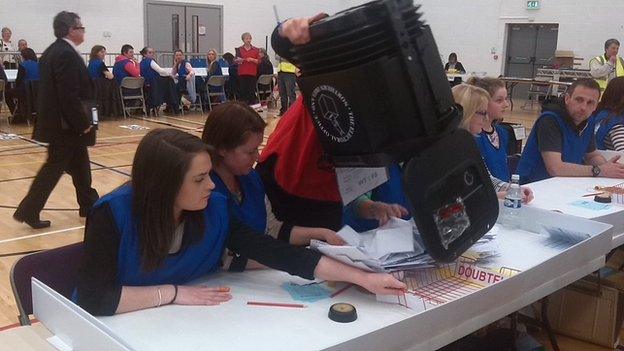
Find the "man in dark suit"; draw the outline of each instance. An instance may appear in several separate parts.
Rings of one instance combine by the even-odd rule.
[[[90,186],[92,182],[89,157],[87,147],[95,144],[95,131],[89,106],[93,99],[92,84],[85,64],[77,48],[84,40],[85,28],[77,14],[63,11],[56,15],[53,22],[54,32],[57,40],[46,49],[40,60],[40,75],[37,116],[33,138],[42,142],[49,143],[47,160],[39,171],[26,196],[19,205],[13,216],[17,221],[24,222],[36,229],[50,226],[50,221],[40,219],[39,215],[52,191],[65,171],[70,175],[76,190],[80,216],[85,217],[92,206],[99,197],[97,191]]]

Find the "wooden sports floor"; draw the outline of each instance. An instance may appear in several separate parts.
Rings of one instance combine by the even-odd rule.
[[[68,175],[64,175],[52,193],[40,218],[53,221],[51,227],[35,231],[25,224],[14,221],[12,215],[16,207],[26,193],[33,179],[46,157],[45,147],[31,140],[31,127],[25,124],[11,125],[7,124],[7,109],[4,105],[0,117],[0,324],[0,328],[17,323],[17,312],[9,280],[9,274],[12,264],[26,252],[53,248],[82,240],[85,220],[78,216],[78,207],[71,179]],[[97,144],[89,149],[92,171],[93,185],[101,196],[129,180],[132,162],[136,148],[142,137],[150,130],[160,128],[176,128],[200,136],[207,114],[193,112],[183,116],[169,117],[164,116],[145,119],[135,118],[102,120],[99,126]],[[538,112],[520,110],[521,103],[517,101],[515,111],[510,113],[506,121],[521,123],[531,129]],[[574,341],[570,339],[560,338],[564,350],[607,350],[595,346]],[[265,141],[279,120],[270,110],[267,119],[268,127],[265,134]],[[538,339],[547,340],[538,334]],[[7,134],[14,134],[11,139]]]

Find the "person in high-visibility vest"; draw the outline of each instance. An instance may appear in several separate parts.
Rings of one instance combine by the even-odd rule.
[[[624,76],[624,60],[618,56],[618,51],[621,43],[616,39],[610,39],[605,42],[605,53],[590,60],[589,64],[590,68],[590,73],[594,79],[598,82],[602,93],[606,88],[609,81],[615,77]]]
[[[296,76],[295,74],[297,69],[293,64],[279,57],[278,74],[278,83],[280,98],[281,105],[279,113],[280,116],[284,114],[289,107],[294,103],[296,98],[295,87]]]

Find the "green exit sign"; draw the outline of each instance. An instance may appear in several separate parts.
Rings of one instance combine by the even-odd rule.
[[[536,10],[540,9],[540,1],[526,1],[526,6],[527,10]]]

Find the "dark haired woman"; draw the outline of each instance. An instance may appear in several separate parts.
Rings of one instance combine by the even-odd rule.
[[[7,105],[14,116],[11,121],[17,123],[25,121],[28,116],[24,116],[30,108],[24,108],[26,104],[28,91],[26,83],[30,81],[40,81],[40,76],[38,62],[35,52],[30,48],[26,48],[21,51],[21,55],[22,59],[18,66],[18,71],[15,83],[15,87],[12,89],[8,89],[5,93]],[[16,111],[15,98],[19,102],[17,106],[19,111]]]
[[[89,57],[88,69],[90,77],[93,79],[101,78],[112,79],[114,78],[113,73],[109,71],[104,62],[104,59],[106,55],[106,48],[101,45],[96,45],[92,47]]]
[[[249,106],[241,102],[227,102],[214,108],[206,121],[202,137],[203,141],[214,148],[212,178],[216,186],[215,191],[226,196],[231,209],[238,218],[257,232],[268,234],[295,245],[308,245],[311,239],[323,240],[331,244],[344,244],[343,240],[333,231],[328,229],[294,226],[288,223],[277,222],[272,212],[264,190],[264,186],[258,174],[253,168],[259,157],[258,149],[262,142],[266,124],[258,114]]]
[[[227,200],[220,194],[211,192],[215,186],[209,175],[212,168],[209,146],[193,135],[174,129],[158,129],[148,133],[138,146],[132,168],[132,181],[101,198],[94,206],[88,218],[85,233],[85,252],[80,271],[75,299],[79,305],[94,315],[109,315],[171,304],[194,305],[216,305],[231,299],[228,288],[186,285],[191,281],[217,269],[225,247],[238,254],[248,257],[268,266],[310,279],[315,278],[336,281],[348,281],[360,285],[377,294],[397,294],[406,286],[388,274],[368,273],[343,264],[304,248],[295,247],[266,235],[260,235],[228,213]]]
[[[596,110],[595,117],[594,116],[597,129],[596,134],[596,145],[598,149],[605,150],[609,150],[624,151],[624,77],[618,77],[609,81]]]

